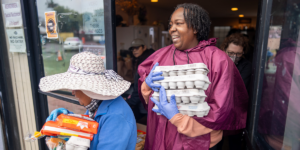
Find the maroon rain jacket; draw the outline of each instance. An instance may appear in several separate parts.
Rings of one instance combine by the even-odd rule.
[[[177,132],[177,127],[170,123],[166,117],[157,115],[152,110],[154,104],[149,98],[147,106],[141,94],[141,86],[147,76],[156,62],[161,66],[180,65],[196,63],[205,63],[210,71],[208,75],[211,84],[205,92],[207,96],[206,101],[211,108],[209,114],[204,117],[192,117],[198,122],[206,127],[216,130],[236,130],[245,128],[246,124],[248,95],[245,86],[238,70],[233,62],[226,53],[222,51],[215,46],[216,40],[217,39],[213,38],[206,41],[201,41],[196,47],[182,51],[178,50],[172,45],[159,49],[139,65],[138,72],[140,76],[139,83],[139,94],[142,101],[148,112],[147,129],[147,134],[145,144],[145,150],[208,150],[210,145],[210,134],[208,134],[192,138],[184,135]]]

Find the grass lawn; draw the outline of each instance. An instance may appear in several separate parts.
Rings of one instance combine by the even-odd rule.
[[[68,51],[64,52],[62,45],[56,44],[49,44],[44,46],[43,47],[43,51],[42,55],[43,55],[44,68],[45,72],[45,76],[66,72],[68,69],[71,57],[79,52],[74,50],[72,51]],[[57,51],[60,50],[62,55],[63,60],[61,61],[57,61],[58,56],[57,55]]]

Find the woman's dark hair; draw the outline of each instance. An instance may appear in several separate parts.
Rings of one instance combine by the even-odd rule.
[[[183,4],[179,4],[174,11],[175,11],[180,8],[184,8],[184,18],[187,24],[188,28],[192,27],[193,29],[197,31],[197,39],[199,42],[203,40],[207,40],[209,35],[211,22],[207,11],[198,5],[197,4],[185,3]]]
[[[240,33],[235,33],[233,34],[232,34],[224,40],[224,41],[221,46],[221,50],[226,51],[226,50],[228,47],[230,43],[232,43],[239,46],[243,47],[243,51],[246,55],[249,50],[249,41],[247,37]]]

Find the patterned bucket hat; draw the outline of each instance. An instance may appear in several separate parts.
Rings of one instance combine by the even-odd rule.
[[[95,99],[104,100],[112,99],[114,97],[118,97],[130,88],[130,82],[126,81],[120,76],[112,70],[107,70],[105,69],[103,60],[98,56],[90,52],[82,52],[75,55],[71,59],[69,68],[67,72],[54,75],[48,76],[41,78],[39,86],[42,92],[46,92],[65,89],[70,90],[81,90],[88,96]]]

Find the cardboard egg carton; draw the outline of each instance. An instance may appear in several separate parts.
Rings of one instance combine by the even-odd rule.
[[[198,103],[202,103],[204,102],[206,97],[207,97],[204,91],[203,90],[193,89],[187,89],[183,90],[166,90],[166,91],[168,102],[170,102],[170,97],[173,95],[175,95],[176,103],[179,104],[181,103],[186,104],[192,103],[196,104]],[[152,97],[159,101],[159,92],[154,92],[152,95]]]
[[[196,115],[198,117],[202,117],[207,116],[208,112],[209,114],[210,106],[206,103],[208,102],[203,102],[205,103],[191,104],[177,104],[178,109],[181,114],[190,116],[194,116]]]
[[[195,88],[200,89],[207,90],[208,87],[211,83],[206,75],[202,74],[192,74],[192,75],[174,76],[168,77],[164,77],[164,80],[156,81],[153,83],[160,84],[166,89],[173,89],[171,90],[180,89],[191,89]]]
[[[181,65],[165,66],[157,66],[154,71],[156,72],[161,71],[163,72],[182,71],[194,70],[195,71],[197,69],[203,69],[208,71],[208,70],[207,66],[203,63],[194,63],[192,64]]]
[[[210,106],[206,103],[208,102],[203,102],[205,103],[191,104],[177,104],[177,105],[179,112],[180,113],[184,115],[187,115],[193,117],[191,116],[203,117],[208,115],[210,108]],[[156,105],[152,108],[157,109],[158,109],[158,106]],[[162,115],[159,113],[157,113],[157,115]]]

